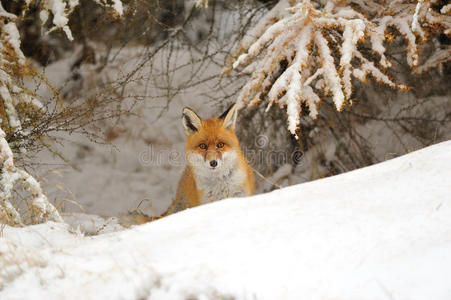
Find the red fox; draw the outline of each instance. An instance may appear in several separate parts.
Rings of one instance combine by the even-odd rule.
[[[230,197],[239,197],[253,195],[254,191],[254,178],[252,169],[248,163],[239,145],[238,139],[234,131],[237,117],[237,111],[235,103],[220,116],[203,120],[192,110],[188,108],[183,108],[182,121],[187,140],[185,148],[187,165],[180,179],[174,200],[165,215],[177,212],[189,208]]]

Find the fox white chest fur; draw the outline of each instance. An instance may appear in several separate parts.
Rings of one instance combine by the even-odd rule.
[[[219,166],[213,170],[208,162],[200,155],[196,154],[192,154],[188,155],[189,162],[193,169],[194,177],[196,182],[197,188],[202,191],[201,203],[203,204],[231,197],[238,197],[247,196],[247,192],[244,188],[246,178],[246,174],[242,169],[238,167],[238,157],[236,151],[231,151],[223,154],[222,159],[218,160]]]

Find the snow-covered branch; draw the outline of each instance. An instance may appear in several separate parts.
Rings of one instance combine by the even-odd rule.
[[[431,9],[432,1],[420,0],[417,5],[407,1],[388,1],[386,10],[381,12],[377,10],[383,6],[360,1],[339,1],[281,0],[273,9],[269,11],[243,39],[229,70],[245,67],[244,72],[251,72],[251,78],[243,88],[238,98],[239,107],[255,105],[266,99],[269,103],[268,109],[275,103],[287,109],[289,131],[294,134],[299,126],[302,103],[309,107],[309,116],[315,120],[320,99],[330,96],[337,110],[341,111],[346,103],[352,104],[352,78],[365,82],[369,74],[377,82],[403,90],[408,89],[405,85],[397,83],[387,74],[387,69],[393,65],[385,55],[386,48],[385,44],[393,39],[389,29],[399,32],[407,44],[407,62],[413,69],[419,66],[418,42],[426,40],[429,34],[436,30],[449,34],[449,16],[443,14],[451,11],[445,6],[439,11]]]
[[[46,113],[46,109],[38,99],[33,91],[29,91],[22,83],[24,78],[29,77],[40,76],[27,60],[20,47],[21,39],[16,24],[17,16],[6,11],[0,2],[0,139],[0,219],[6,219],[8,223],[19,225],[26,223],[12,204],[13,193],[15,185],[20,181],[23,188],[31,193],[32,199],[30,207],[32,222],[36,223],[48,220],[63,221],[54,206],[49,202],[36,179],[25,171],[17,168],[14,164],[14,158],[11,149],[12,144],[8,143],[7,137],[20,137],[14,144],[15,148],[25,152],[22,142],[26,140],[29,133],[23,124],[24,120],[29,120],[31,115],[40,116]],[[78,4],[79,0],[47,0],[41,1],[25,0],[24,10],[36,5],[43,26],[51,18],[53,26],[49,31],[60,29],[64,31],[69,40],[73,40],[72,33],[68,25],[70,15]],[[109,1],[95,0],[99,4],[112,8],[119,15],[123,14],[122,2],[118,0]]]
[[[75,8],[75,7],[79,5],[79,0],[71,0],[67,1],[59,0],[44,0],[40,7],[42,8],[39,15],[41,21],[44,26],[49,19],[49,15],[53,15],[52,22],[54,26],[49,29],[49,33],[50,32],[56,29],[62,29],[65,33],[68,39],[72,41],[73,39],[72,33],[68,25],[69,17]],[[123,14],[123,6],[121,0],[112,0],[110,5],[107,0],[93,0],[97,3],[101,5],[106,7],[110,7],[114,10],[117,15],[122,16]],[[30,5],[32,1],[28,0],[26,4]]]
[[[14,160],[12,152],[6,140],[4,131],[0,127],[0,164],[1,168],[0,185],[0,202],[1,208],[0,213],[0,217],[5,218],[7,223],[15,225],[23,225],[23,220],[21,216],[11,203],[13,196],[13,190],[17,182],[21,182],[23,188],[31,192],[32,199],[30,208],[32,221],[34,223],[40,223],[49,220],[62,222],[62,219],[56,209],[48,200],[35,178],[25,171],[18,168],[14,165]]]
[[[207,8],[208,6],[208,0],[194,0],[194,3],[197,7],[202,8]]]
[[[14,158],[9,144],[6,139],[6,134],[3,128],[7,128],[10,134],[14,134],[27,135],[22,130],[21,120],[16,108],[19,105],[26,105],[32,110],[44,112],[44,108],[40,102],[22,86],[20,79],[27,74],[31,70],[20,48],[20,37],[16,25],[13,21],[15,17],[10,14],[5,14],[3,8],[0,3],[0,39],[2,42],[0,45],[0,99],[2,100],[4,111],[1,117],[5,116],[6,120],[0,120],[0,169],[0,220],[5,218],[7,223],[21,226],[24,222],[21,216],[12,204],[13,190],[17,182],[22,182],[23,187],[31,192],[32,198],[30,210],[32,218],[32,222],[38,223],[47,220],[62,221],[57,211],[44,194],[38,182],[29,174],[25,171],[17,168],[14,164]],[[5,20],[9,21],[7,24]]]

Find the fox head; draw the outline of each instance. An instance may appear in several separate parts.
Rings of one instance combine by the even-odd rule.
[[[236,105],[234,104],[221,115],[221,116],[203,120],[192,110],[188,108],[183,108],[182,121],[187,138],[186,149],[186,156],[188,164],[196,170],[207,176],[217,174],[227,174],[235,165],[240,152],[239,142],[234,132],[237,115]]]

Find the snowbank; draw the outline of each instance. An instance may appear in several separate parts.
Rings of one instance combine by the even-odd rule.
[[[23,228],[4,228],[0,243],[0,299],[235,299],[451,299],[451,141],[447,141],[371,167],[249,198],[229,199],[182,212],[149,224],[122,231],[89,237],[70,232],[68,225],[51,223]]]

